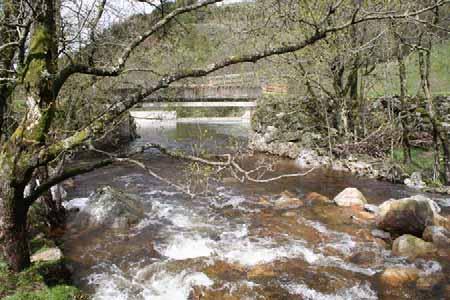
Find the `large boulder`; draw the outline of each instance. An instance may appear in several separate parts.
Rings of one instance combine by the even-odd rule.
[[[423,239],[426,241],[431,242],[437,246],[437,247],[444,248],[449,248],[450,250],[450,230],[449,232],[446,228],[439,226],[427,226],[423,233]]]
[[[364,196],[358,189],[354,188],[346,188],[341,192],[334,198],[334,202],[339,206],[363,206],[368,203]]]
[[[412,235],[406,234],[401,236],[394,240],[393,245],[392,251],[394,255],[403,256],[413,259],[417,257],[427,256],[434,254],[436,250],[435,246],[431,243],[425,241]]]
[[[106,186],[99,189],[94,193],[89,196],[89,198],[74,219],[74,225],[83,228],[102,226],[117,229],[125,229],[137,223],[144,218],[145,212],[142,199],[135,195],[128,194],[108,186]]]
[[[378,228],[392,233],[401,234],[412,234],[421,237],[424,230],[427,226],[433,225],[435,216],[437,216],[440,209],[435,202],[423,196],[413,196],[413,197],[396,200],[389,200],[380,205],[376,221]]]

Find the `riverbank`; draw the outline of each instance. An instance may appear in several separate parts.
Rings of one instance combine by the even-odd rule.
[[[30,267],[19,273],[15,273],[8,270],[7,264],[0,257],[0,299],[9,300],[60,300],[79,299],[77,300],[89,299],[71,282],[71,274],[67,266],[61,250],[56,246],[54,241],[44,238],[41,233],[31,241],[31,249],[34,253],[31,258],[32,264]]]
[[[276,129],[269,129],[268,133],[262,134],[253,132],[249,139],[249,148],[255,151],[292,159],[298,167],[306,169],[314,167],[328,169],[335,171],[340,171],[347,172],[353,175],[366,177],[401,184],[405,184],[422,192],[426,192],[444,194],[450,195],[450,186],[434,186],[426,183],[430,181],[422,178],[422,173],[411,167],[403,165],[399,160],[388,158],[378,158],[367,155],[352,155],[345,158],[333,158],[329,156],[326,149],[318,149],[304,148],[293,142],[283,142],[271,140],[270,137]],[[426,164],[426,162],[420,161],[419,164]]]

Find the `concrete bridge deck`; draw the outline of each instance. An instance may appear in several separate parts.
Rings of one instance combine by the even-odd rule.
[[[216,102],[150,102],[142,103],[141,108],[159,108],[157,109],[166,108],[186,107],[195,108],[205,107],[210,108],[235,107],[246,108],[255,108],[257,104],[255,101],[220,101]]]

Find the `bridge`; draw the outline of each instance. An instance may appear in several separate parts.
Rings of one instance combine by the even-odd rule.
[[[257,101],[264,93],[283,93],[287,92],[287,86],[281,85],[270,85],[266,84],[253,73],[239,73],[205,77],[203,81],[185,84],[175,84],[150,96],[138,107],[130,112],[135,118],[152,119],[163,119],[192,122],[192,119],[179,119],[174,111],[178,108],[241,108],[245,111],[241,118],[208,118],[204,120],[218,121],[223,120],[246,121],[250,121],[252,111],[257,106]],[[127,93],[131,90],[118,90],[118,93]],[[197,118],[194,120],[203,121]]]

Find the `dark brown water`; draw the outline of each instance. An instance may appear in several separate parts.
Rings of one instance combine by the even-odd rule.
[[[354,211],[327,204],[297,203],[291,206],[279,206],[276,201],[284,191],[290,191],[292,197],[304,198],[308,192],[318,192],[331,198],[347,187],[356,187],[361,190],[371,204],[378,204],[388,199],[408,196],[418,193],[403,186],[379,181],[354,177],[344,173],[316,171],[306,176],[261,184],[239,183],[228,178],[219,183],[213,180],[209,183],[210,195],[191,198],[149,176],[139,168],[129,165],[123,165],[103,169],[75,179],[76,186],[69,195],[82,205],[83,199],[99,186],[111,185],[142,196],[145,202],[151,205],[144,220],[128,231],[124,232],[101,229],[94,231],[67,230],[65,252],[71,263],[77,283],[97,299],[287,299],[444,299],[444,290],[422,291],[413,286],[393,290],[378,283],[378,273],[390,266],[416,266],[424,273],[442,272],[449,274],[448,260],[440,258],[410,262],[391,254],[389,245],[371,236],[372,224],[355,220]],[[141,139],[136,143],[155,142],[186,151],[225,153],[233,150],[236,143],[245,145],[249,128],[241,124],[153,124],[141,126]],[[182,184],[195,177],[184,162],[151,151],[142,156],[145,163],[161,176]],[[250,166],[269,160],[274,162],[274,174],[299,171],[291,161],[260,155],[245,158],[243,165]],[[444,198],[439,200],[442,205],[450,202]]]

